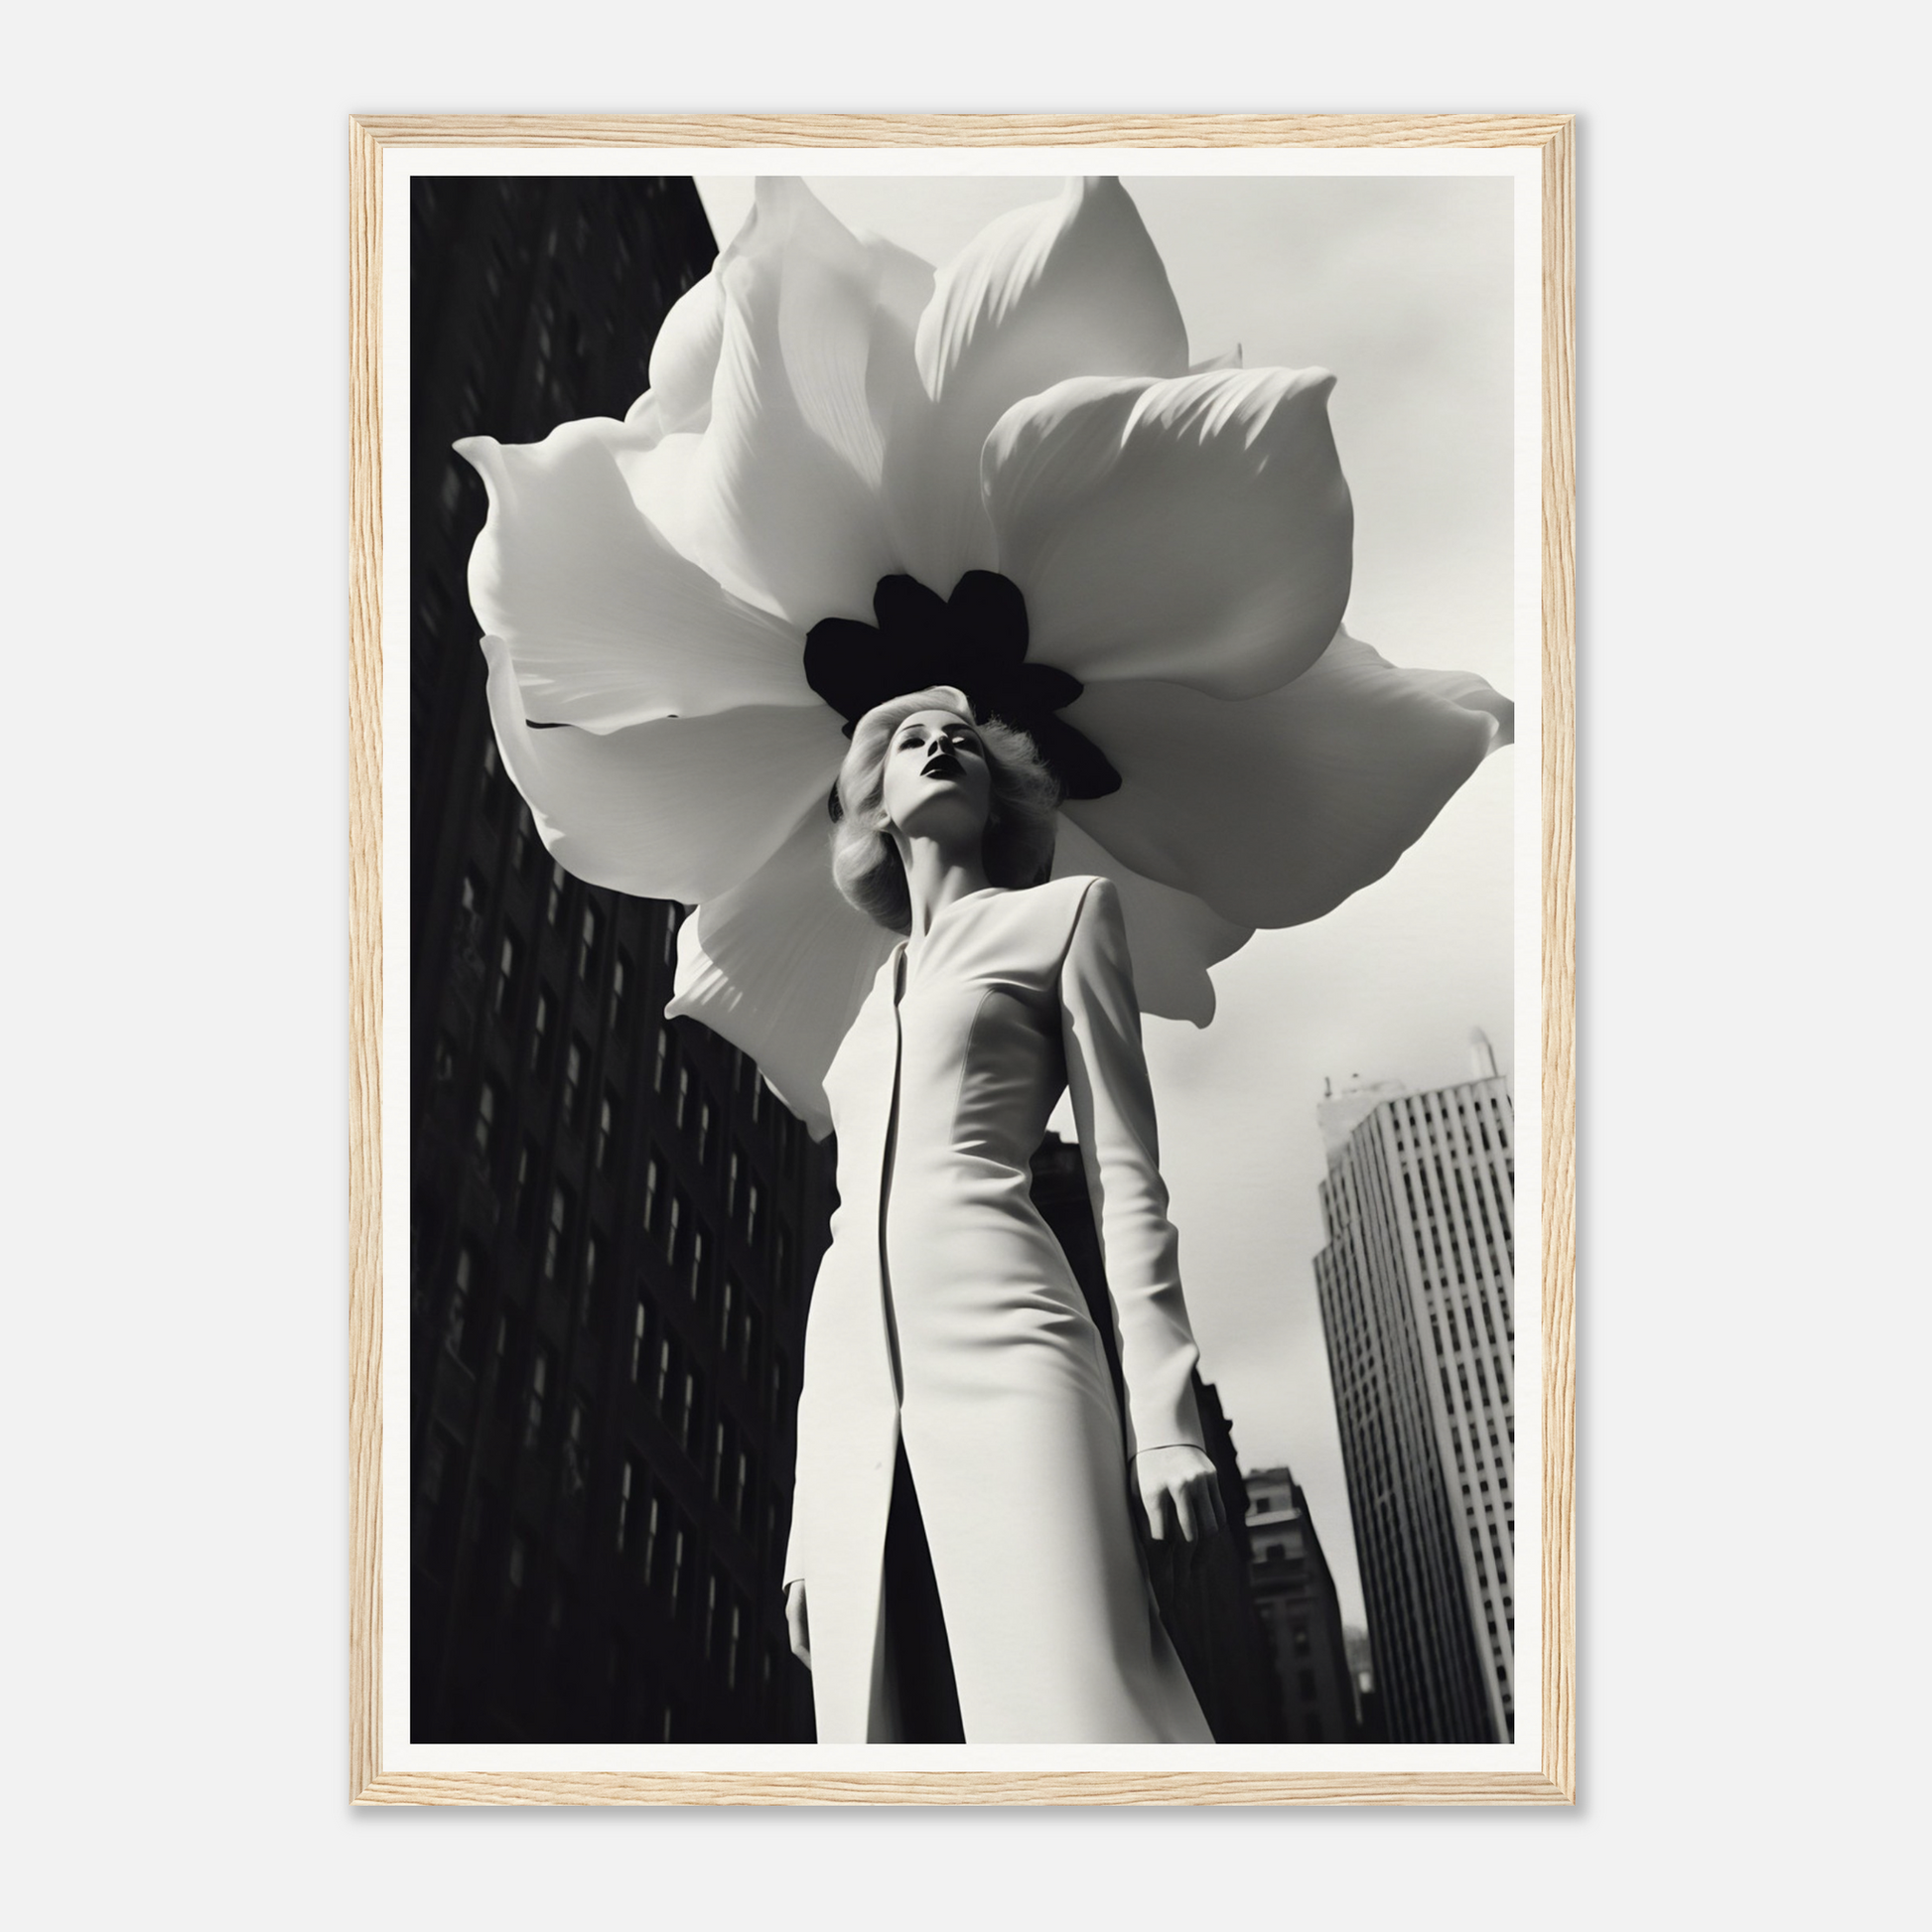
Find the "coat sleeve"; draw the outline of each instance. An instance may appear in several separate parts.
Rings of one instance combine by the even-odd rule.
[[[1169,1218],[1167,1189],[1159,1172],[1156,1118],[1141,1037],[1140,1016],[1117,890],[1111,880],[1097,877],[1087,886],[1077,908],[1060,976],[1062,1027],[1069,1090],[1102,1252],[1128,1403],[1128,1452],[1174,1445],[1204,1446],[1190,1378],[1198,1358],[1179,1282],[1176,1234]]]

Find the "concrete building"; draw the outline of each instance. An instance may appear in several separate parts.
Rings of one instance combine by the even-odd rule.
[[[1350,1742],[1360,1738],[1360,1716],[1334,1583],[1304,1496],[1289,1467],[1249,1470],[1245,1477],[1253,1594],[1282,1688],[1288,1742]]]
[[[1374,1656],[1378,1702],[1390,1741],[1505,1741],[1514,1735],[1513,1107],[1486,1040],[1474,1035],[1475,1077],[1457,1086],[1411,1094],[1383,1084],[1331,1097],[1318,1108],[1329,1165],[1320,1194],[1328,1240],[1315,1267]]]
[[[691,1022],[664,1023],[679,908],[585,887],[553,866],[496,759],[464,571],[484,511],[481,483],[449,446],[468,432],[529,442],[575,416],[621,413],[647,383],[647,356],[662,314],[716,252],[688,179],[418,178],[412,198],[411,1082],[412,1734],[421,1741],[809,1741],[809,1679],[788,1653],[779,1587],[791,1493],[793,1419],[807,1290],[825,1241],[831,1166],[740,1053]]]

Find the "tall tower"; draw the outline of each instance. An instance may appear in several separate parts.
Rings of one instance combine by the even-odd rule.
[[[809,1682],[788,1651],[780,1588],[793,1463],[793,1418],[808,1284],[825,1243],[832,1167],[744,1056],[690,1020],[667,1021],[679,907],[582,885],[550,862],[496,758],[464,570],[485,509],[480,483],[449,445],[469,432],[531,442],[573,416],[620,414],[646,385],[649,350],[663,313],[713,262],[716,244],[688,178],[418,177],[412,199],[412,868],[411,1215],[412,1733],[419,1741],[809,1741]]]
[[[1335,1587],[1304,1493],[1287,1466],[1245,1472],[1249,1512],[1245,1526],[1250,1544],[1254,1597],[1273,1651],[1282,1691],[1289,1742],[1352,1742],[1361,1739],[1355,1693]]]
[[[1341,1094],[1318,1107],[1329,1163],[1320,1194],[1328,1239],[1315,1268],[1382,1706],[1391,1741],[1505,1741],[1514,1735],[1513,1398],[1513,1107],[1485,1039],[1472,1039],[1477,1074],[1466,1083],[1415,1095],[1384,1086]]]

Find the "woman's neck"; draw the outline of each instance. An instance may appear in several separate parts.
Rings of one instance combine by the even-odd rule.
[[[944,846],[928,838],[902,837],[897,841],[906,879],[910,910],[910,936],[914,945],[922,938],[939,912],[956,900],[990,886],[981,851]]]

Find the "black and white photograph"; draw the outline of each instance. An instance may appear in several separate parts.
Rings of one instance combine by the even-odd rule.
[[[449,149],[390,153],[384,207],[385,773],[383,1763],[407,1771],[946,1765],[1534,1770],[1543,1760],[1542,1138],[1543,190],[1534,150],[692,154]]]
[[[721,1932],[1110,1932],[1887,1928],[1922,1918],[1919,1471],[1923,1464],[1926,717],[1923,25],[1863,0],[1790,28],[1714,5],[1217,8],[501,5],[109,5],[10,16],[8,749],[6,1852],[0,1909],[24,1928],[507,1932],[564,1919]]]

